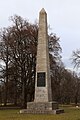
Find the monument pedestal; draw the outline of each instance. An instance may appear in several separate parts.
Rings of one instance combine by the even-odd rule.
[[[20,113],[35,114],[57,114],[62,113],[65,111],[61,109],[59,109],[58,104],[58,103],[54,101],[55,102],[37,102],[39,103],[35,102],[28,102],[27,105],[27,109],[20,110]]]
[[[45,111],[46,110],[51,110],[58,109],[58,105],[57,102],[29,102],[27,105],[27,109],[30,110],[36,110],[41,111],[41,110]]]

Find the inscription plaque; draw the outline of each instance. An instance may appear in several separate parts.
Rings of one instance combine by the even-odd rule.
[[[40,87],[45,87],[45,83],[46,85],[45,80],[45,72],[39,72],[41,73],[37,73],[37,86]]]

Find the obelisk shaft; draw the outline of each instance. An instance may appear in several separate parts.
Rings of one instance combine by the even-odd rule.
[[[35,100],[33,101],[38,102],[48,102],[52,100],[51,93],[51,82],[50,75],[49,56],[48,44],[48,40],[47,25],[47,14],[44,9],[44,8],[40,11],[39,16],[39,24],[38,39],[38,43],[37,52],[37,56],[36,71],[36,76],[35,91]]]

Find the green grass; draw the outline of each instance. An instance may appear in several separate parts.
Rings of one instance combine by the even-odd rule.
[[[0,110],[0,120],[80,120],[80,108],[70,107],[63,107],[63,108],[65,111],[66,112],[62,114],[52,115],[40,115],[26,114],[19,114],[19,110]]]

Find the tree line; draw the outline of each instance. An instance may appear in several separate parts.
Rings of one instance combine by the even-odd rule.
[[[5,106],[9,103],[11,103],[15,105],[16,106],[18,105],[23,108],[26,108],[27,104],[27,102],[35,100],[34,99],[35,83],[36,63],[37,48],[38,40],[38,29],[39,27],[37,23],[31,24],[28,20],[24,19],[20,16],[14,15],[16,16],[12,16],[11,19],[12,25],[6,28],[1,29],[0,32],[0,59],[4,65],[1,65],[0,63],[0,105],[4,105]],[[72,102],[76,104],[79,102],[80,102],[80,79],[75,72],[72,72],[66,69],[61,59],[61,54],[62,50],[60,45],[59,43],[59,39],[55,34],[51,33],[49,35],[48,33],[49,47],[50,67],[51,78],[52,84],[52,98],[60,103],[67,103],[67,104]]]

